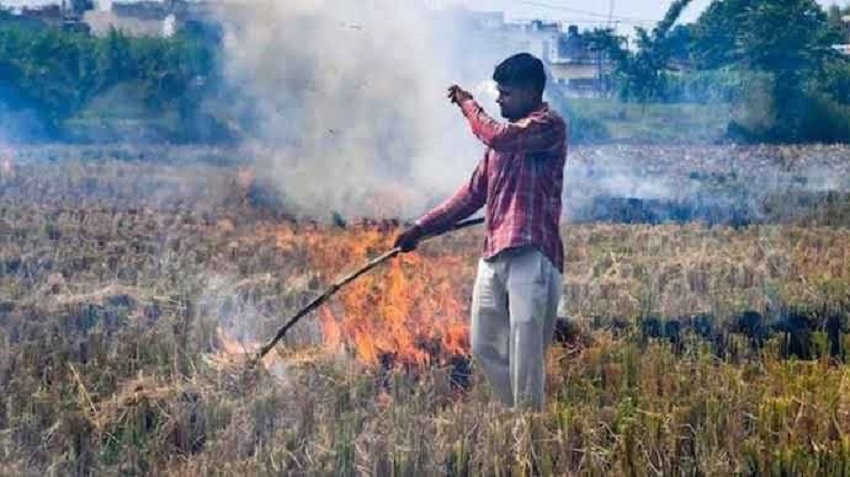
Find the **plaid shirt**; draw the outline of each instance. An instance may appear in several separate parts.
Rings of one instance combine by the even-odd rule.
[[[487,150],[469,180],[453,196],[415,222],[428,233],[444,229],[469,216],[486,204],[486,238],[483,258],[488,259],[507,249],[528,245],[535,246],[548,257],[556,268],[563,271],[564,252],[559,230],[563,176],[567,147],[567,133],[565,121],[545,104],[525,118],[512,123],[500,123],[490,118],[475,101],[468,99],[461,104],[461,108],[468,121],[475,136],[487,146]]]

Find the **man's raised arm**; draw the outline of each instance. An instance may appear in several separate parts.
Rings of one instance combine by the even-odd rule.
[[[474,135],[487,146],[499,151],[510,152],[520,151],[529,152],[542,152],[558,146],[566,138],[566,128],[564,122],[556,116],[545,114],[535,113],[528,117],[512,123],[501,123],[490,117],[474,99],[468,98],[460,103],[461,110],[468,121]]]

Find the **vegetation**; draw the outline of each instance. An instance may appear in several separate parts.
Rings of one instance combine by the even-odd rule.
[[[547,407],[539,413],[505,410],[497,403],[467,354],[468,342],[440,342],[464,327],[482,231],[468,231],[436,240],[364,277],[291,331],[266,367],[242,374],[221,365],[274,333],[282,320],[322,290],[339,273],[387,248],[400,223],[334,218],[330,224],[288,216],[285,203],[259,189],[260,178],[227,148],[49,146],[0,149],[0,475],[398,475],[850,475],[850,395],[847,391],[850,299],[850,201],[846,192],[847,146],[619,146],[571,149],[567,199],[587,216],[565,226],[564,319],[549,355]],[[610,32],[594,32],[594,48],[611,50],[617,60],[622,98],[566,103],[578,137],[590,141],[709,142],[721,137],[782,141],[845,140],[849,65],[825,46],[838,29],[835,8],[826,14],[808,0],[717,0],[695,25],[674,25],[686,1],[678,1],[658,28],[639,33],[641,49],[627,52]],[[46,29],[1,26],[0,31],[0,120],[31,125],[16,132],[21,138],[88,141],[93,127],[145,129],[160,142],[227,141],[232,110],[219,106],[237,97],[219,78],[217,39],[189,30],[171,39],[131,38],[115,32],[103,39]],[[687,195],[693,186],[704,221],[678,220],[644,209],[643,196]],[[742,221],[714,213],[727,193],[751,212]],[[404,360],[396,336],[403,334],[419,359]],[[595,200],[615,188],[620,202]]]
[[[78,126],[105,118],[116,120],[133,120],[135,127],[153,127],[160,134],[158,139],[173,142],[227,140],[228,134],[218,113],[204,105],[210,99],[225,94],[219,75],[218,43],[215,37],[205,33],[187,30],[172,38],[132,38],[115,30],[103,38],[91,37],[82,33],[46,28],[27,28],[0,21],[0,100],[0,114],[17,120],[8,122],[17,128],[10,139],[37,140],[42,139],[92,141],[98,137],[76,137],[70,123]],[[127,110],[128,103],[134,104],[135,109]],[[126,117],[121,117],[120,111],[129,111]],[[105,134],[107,140],[115,138]]]
[[[690,0],[675,0],[664,17],[651,32],[641,27],[635,28],[637,51],[631,53],[623,49],[621,44],[616,44],[612,52],[613,58],[618,64],[618,73],[621,77],[621,97],[627,101],[632,99],[638,102],[649,102],[663,100],[667,90],[666,84],[667,80],[666,70],[675,53],[677,47],[681,47],[682,39],[673,33],[684,30],[673,30],[674,25],[678,18],[690,2]]]
[[[353,360],[354,351],[329,351],[321,340],[318,315],[303,321],[279,348],[278,367],[244,376],[224,372],[207,358],[222,349],[219,327],[248,342],[270,336],[282,320],[345,268],[388,246],[394,224],[333,226],[277,219],[249,205],[248,187],[235,168],[192,161],[27,160],[16,153],[14,166],[0,165],[0,435],[0,473],[11,475],[115,473],[126,474],[439,474],[732,474],[822,475],[846,473],[850,460],[849,423],[843,343],[832,353],[827,333],[817,321],[806,322],[804,348],[792,348],[786,331],[752,332],[751,312],[779,321],[790,308],[833,309],[845,316],[850,308],[850,238],[844,228],[776,223],[739,229],[724,226],[596,224],[566,226],[566,313],[576,325],[569,347],[555,346],[549,356],[549,402],[543,413],[527,414],[500,409],[474,369],[471,383],[456,383],[453,364],[388,369],[379,362]],[[433,301],[435,313],[449,313],[449,299],[464,305],[443,318],[465,317],[481,235],[474,230],[425,245],[416,257],[386,267],[362,282],[368,303],[391,292],[387,280],[400,271],[407,280],[429,284],[405,301],[420,308]],[[809,167],[808,159],[825,151],[782,150],[767,155],[790,169]],[[657,149],[629,153],[647,169],[672,167],[656,163]],[[683,171],[682,157],[706,156],[705,150],[671,152]],[[352,302],[345,292],[329,307],[348,310]],[[315,267],[318,250],[335,261],[325,269]],[[762,167],[762,148],[752,148],[753,166]],[[704,173],[723,181],[722,163]],[[576,151],[579,158],[607,151]]]
[[[584,43],[593,51],[605,52],[616,66],[612,79],[620,103],[649,104],[676,124],[696,109],[689,104],[713,104],[708,119],[711,136],[701,124],[695,130],[669,126],[629,129],[607,119],[614,112],[629,108],[603,99],[598,105],[584,100],[574,105],[553,95],[558,106],[573,119],[574,138],[580,142],[658,142],[669,138],[677,142],[751,141],[756,142],[850,142],[850,60],[838,54],[833,45],[848,41],[848,29],[840,18],[849,11],[836,7],[825,10],[813,0],[714,0],[693,24],[678,24],[679,18],[691,1],[676,0],[654,29],[636,28],[631,48],[611,30],[599,29],[582,33]],[[250,98],[243,98],[221,78],[220,37],[215,28],[187,28],[172,38],[131,38],[117,31],[103,38],[23,24],[0,12],[0,118],[5,118],[6,139],[32,140],[47,139],[76,142],[107,141],[227,142],[233,140],[251,111]],[[719,131],[713,126],[717,121],[725,124]]]
[[[612,98],[594,99],[572,98],[564,101],[560,107],[570,120],[572,133],[570,143],[585,144],[614,143],[621,144],[635,143],[642,144],[708,144],[724,141],[728,123],[733,113],[731,106],[727,103],[715,102],[708,104],[695,103],[679,104],[660,103],[648,104],[639,104],[619,101]]]
[[[694,24],[673,26],[689,1],[674,1],[663,20],[650,32],[636,28],[636,49],[629,52],[610,30],[597,30],[589,34],[589,43],[603,46],[616,65],[615,77],[622,100],[640,102],[692,102],[723,101],[741,112],[727,124],[730,139],[764,142],[845,142],[850,140],[850,111],[847,96],[841,86],[846,82],[850,59],[841,56],[832,46],[848,41],[848,31],[841,21],[841,9],[831,9],[829,15],[813,0],[717,0],[713,1]]]

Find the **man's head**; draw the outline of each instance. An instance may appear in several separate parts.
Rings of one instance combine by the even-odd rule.
[[[499,93],[497,101],[501,109],[501,115],[506,119],[513,121],[523,118],[540,106],[546,82],[546,78],[543,64],[541,60],[528,53],[521,53],[509,57],[496,67],[492,79],[497,83]]]

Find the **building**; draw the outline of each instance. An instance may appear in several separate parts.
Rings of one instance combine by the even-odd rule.
[[[505,37],[507,41],[517,45],[521,49],[530,53],[546,61],[557,59],[558,55],[558,40],[561,33],[561,29],[559,24],[555,22],[547,22],[540,20],[533,20],[526,22],[518,22],[504,23],[497,32]]]
[[[110,33],[113,29],[130,36],[167,36],[166,19],[164,18],[160,20],[148,19],[150,20],[128,17],[123,17],[119,16],[113,11],[89,11],[84,16],[84,20],[90,27],[92,34],[98,36],[104,36]]]
[[[470,21],[474,24],[474,26],[481,30],[492,31],[497,31],[502,28],[505,23],[505,17],[504,12],[496,11],[497,12],[481,11],[477,11],[475,12],[469,12]]]
[[[43,28],[47,26],[38,16],[28,15],[23,15],[21,9],[16,9],[0,7],[0,21],[4,24],[12,24],[20,28],[37,29]]]
[[[169,28],[169,24],[174,22],[168,19],[173,16],[174,2],[170,1],[157,2],[153,1],[142,1],[138,2],[111,2],[105,10],[85,12],[84,21],[89,24],[93,35],[104,36],[114,29],[120,31],[129,36],[150,36],[165,37],[173,33],[173,28]]]
[[[144,21],[162,21],[169,15],[179,8],[179,3],[174,1],[167,1],[112,2],[110,10],[119,18],[131,18]]]
[[[84,20],[90,25],[92,33],[99,36],[107,35],[113,29],[121,31],[130,36],[143,36],[170,37],[183,28],[188,26],[194,28],[199,24],[209,22],[213,6],[210,2],[197,1],[189,2],[185,0],[166,0],[162,1],[111,2],[106,10],[86,12]]]
[[[519,25],[508,25],[508,30],[519,39],[524,39],[527,51],[540,57],[545,62],[552,83],[563,88],[568,95],[579,96],[596,96],[607,94],[609,83],[608,79],[613,68],[611,61],[601,51],[592,51],[584,40],[577,26],[569,25],[565,33],[559,23],[545,22],[538,20]]]
[[[64,16],[64,14],[62,6],[58,4],[52,4],[38,7],[23,7],[19,13],[21,17],[37,21],[49,26],[61,26]]]
[[[91,6],[84,0],[73,0],[67,1],[63,0],[61,4],[50,4],[32,7],[25,6],[15,9],[2,10],[2,19],[7,22],[11,22],[26,28],[61,28],[67,31],[73,31],[85,33],[89,32],[87,25],[81,21],[83,9]]]
[[[542,59],[546,66],[552,83],[562,87],[568,95],[595,96],[607,94],[609,83],[608,79],[613,69],[612,62],[602,52],[590,50],[583,40],[577,26],[571,24],[565,32],[561,24],[557,22],[538,20],[505,22],[504,12],[470,12],[465,12],[464,24],[470,35],[485,38],[479,41],[489,42],[500,46],[502,53],[509,51],[526,51]]]

